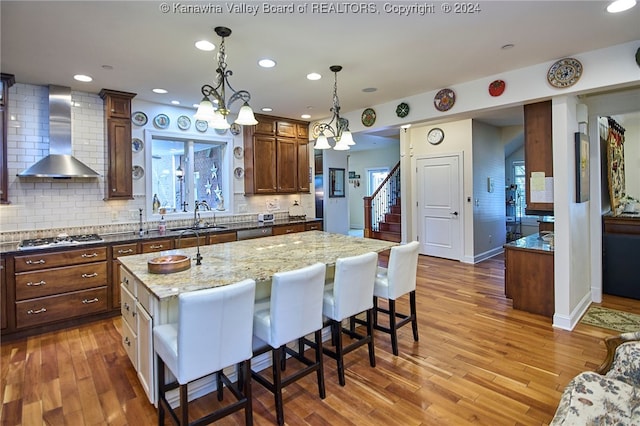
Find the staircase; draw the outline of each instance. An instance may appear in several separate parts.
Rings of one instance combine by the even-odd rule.
[[[364,237],[396,242],[401,242],[401,217],[400,194],[400,163],[397,163],[391,172],[370,197],[364,197]]]
[[[378,231],[372,231],[372,238],[394,242],[401,242],[401,213],[400,198],[398,197],[395,204],[390,206],[390,211],[384,214],[384,219],[379,222],[378,227]]]

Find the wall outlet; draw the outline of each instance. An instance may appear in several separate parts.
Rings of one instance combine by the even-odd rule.
[[[492,243],[492,235],[489,235],[489,243]]]
[[[118,220],[118,212],[116,211],[112,211],[111,214],[111,221],[113,222],[117,222]]]
[[[135,220],[137,220],[139,217],[139,211],[137,210],[129,210],[130,218],[130,219]]]
[[[238,212],[241,213],[247,213],[247,205],[245,204],[239,204],[238,207]]]

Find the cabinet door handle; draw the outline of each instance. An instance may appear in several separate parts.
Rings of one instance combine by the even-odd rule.
[[[98,302],[99,300],[96,296],[95,298],[88,300],[90,299],[85,299],[81,302],[84,304],[89,304]]]
[[[39,282],[29,282],[25,284],[28,286],[41,286],[46,285],[46,281],[42,280]]]
[[[44,264],[45,262],[45,260],[44,259],[34,260],[28,259],[30,260],[26,260],[25,264],[29,265]]]
[[[131,344],[131,343],[128,337],[125,337],[124,341],[124,345],[125,344],[128,346],[132,345]]]
[[[81,275],[83,279],[84,278],[90,278],[97,277],[98,275],[98,273],[94,273],[96,272],[89,274],[84,273]]]
[[[118,254],[128,254],[133,253],[133,249],[128,249],[124,250],[120,249],[119,251],[118,249]]]
[[[159,249],[163,248],[163,245],[161,244],[157,245],[151,245],[150,248],[153,249]]]
[[[90,258],[97,257],[98,255],[98,254],[94,252],[95,253],[83,253],[81,256],[81,257],[86,258]]]
[[[123,304],[123,308],[127,310],[128,311],[130,311],[130,307],[128,303],[124,302]]]
[[[33,310],[31,309],[27,311],[27,314],[31,315],[34,314],[38,314],[42,313],[47,312],[47,309],[43,307],[37,310]]]
[[[125,286],[129,286],[129,282],[128,278],[123,278],[121,281],[121,283],[127,285]]]

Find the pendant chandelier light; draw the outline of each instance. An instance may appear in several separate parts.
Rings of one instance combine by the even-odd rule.
[[[331,137],[335,140],[334,150],[349,150],[351,145],[355,145],[352,135],[349,129],[349,122],[347,119],[340,117],[340,106],[337,91],[337,73],[341,71],[342,66],[338,65],[334,65],[329,68],[335,75],[333,98],[333,105],[330,111],[334,114],[328,123],[321,123],[318,128],[319,134],[313,149],[331,149],[326,133],[329,133]],[[332,126],[335,120],[335,130]]]
[[[236,91],[230,84],[228,80],[229,76],[233,75],[232,71],[227,69],[225,45],[225,38],[231,34],[231,29],[224,27],[215,27],[214,31],[222,38],[217,56],[218,64],[216,71],[216,78],[215,87],[208,84],[203,85],[201,89],[203,97],[194,116],[195,120],[203,120],[208,122],[209,126],[215,129],[227,129],[231,127],[226,117],[230,114],[229,106],[236,101],[241,99],[244,103],[238,113],[235,123],[241,125],[255,125],[258,123],[249,104],[251,97],[250,93],[245,90]],[[227,87],[233,92],[227,102],[225,93]],[[217,108],[214,107],[210,97],[213,97],[217,104]]]

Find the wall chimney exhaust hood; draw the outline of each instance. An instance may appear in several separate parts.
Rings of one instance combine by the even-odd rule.
[[[95,178],[101,175],[83,163],[72,155],[71,100],[71,88],[61,86],[49,85],[49,142],[50,150],[48,155],[17,175],[19,177],[62,178]]]

